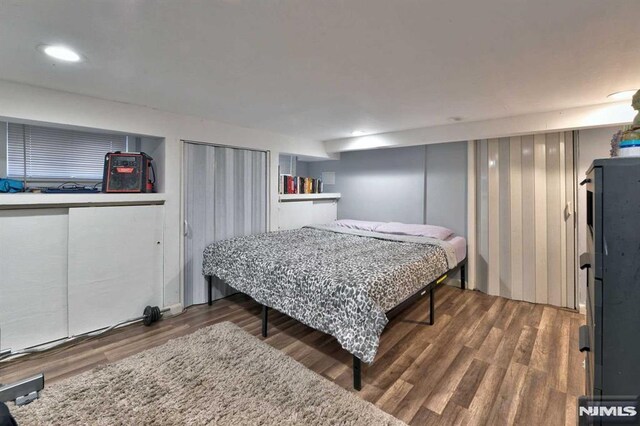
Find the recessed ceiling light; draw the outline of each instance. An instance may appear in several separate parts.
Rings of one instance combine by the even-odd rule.
[[[632,98],[633,96],[637,91],[637,89],[633,89],[635,90],[631,90],[621,91],[610,94],[606,97],[614,100],[627,100]]]
[[[350,134],[353,136],[361,136],[366,134],[366,132],[362,130],[355,130]]]
[[[38,47],[43,53],[49,56],[62,61],[71,62],[79,62],[83,59],[81,55],[70,48],[65,46],[59,45],[42,45]]]

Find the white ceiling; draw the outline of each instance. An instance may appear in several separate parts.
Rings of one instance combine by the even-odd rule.
[[[306,138],[325,140],[349,136],[353,129],[382,132],[444,124],[453,115],[476,120],[603,103],[610,92],[640,87],[640,39],[637,32],[640,0],[263,0],[194,1],[190,0],[113,0],[107,1],[47,0],[4,0],[0,2],[0,79],[4,79],[157,108]],[[63,64],[44,57],[35,47],[42,43],[64,43],[77,49],[89,60],[80,64]]]

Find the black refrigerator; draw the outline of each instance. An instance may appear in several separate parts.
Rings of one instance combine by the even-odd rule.
[[[580,350],[586,353],[586,394],[593,397],[624,396],[640,395],[640,158],[612,158],[594,160],[583,183],[587,188],[587,252],[580,256],[581,268],[587,269],[587,325],[580,329]]]

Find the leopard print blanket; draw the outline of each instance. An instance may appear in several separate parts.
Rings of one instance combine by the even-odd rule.
[[[452,267],[447,251],[441,245],[402,241],[388,237],[376,238],[340,231],[335,231],[322,227],[263,233],[215,242],[204,250],[203,274],[216,276],[237,290],[247,294],[260,303],[273,308],[313,328],[334,336],[345,349],[367,363],[373,362],[378,348],[380,336],[388,321],[385,313]]]

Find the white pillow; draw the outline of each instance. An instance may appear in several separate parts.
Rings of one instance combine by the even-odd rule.
[[[333,221],[333,225],[347,228],[368,231],[375,231],[377,227],[384,224],[384,222],[363,221],[357,220],[345,219],[340,220]]]
[[[399,235],[420,236],[444,240],[453,234],[454,232],[450,229],[443,227],[431,225],[417,224],[407,224],[395,222],[390,222],[388,223],[384,223],[378,226],[375,230],[375,232]]]

